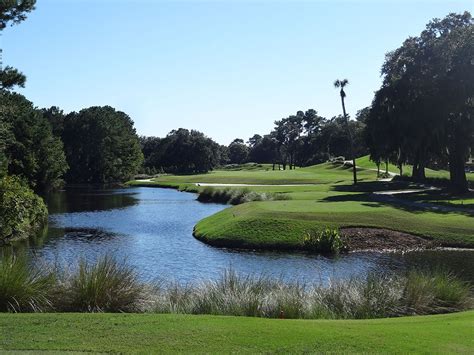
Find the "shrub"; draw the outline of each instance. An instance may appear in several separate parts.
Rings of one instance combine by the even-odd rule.
[[[24,183],[18,177],[7,177],[0,179],[0,244],[13,240],[27,238],[37,231],[40,227],[46,223],[47,213],[46,207],[42,199],[38,196]]]
[[[248,202],[255,201],[287,200],[289,200],[290,196],[286,194],[280,193],[264,193],[252,191],[246,188],[244,189],[236,189],[226,188],[222,189],[218,188],[206,187],[200,191],[197,199],[201,202],[209,202],[229,204],[236,205]]]
[[[56,280],[55,274],[52,271],[29,266],[26,257],[7,255],[0,258],[0,311],[4,312],[7,311],[22,312],[43,311],[51,308],[51,291],[55,288]]]
[[[310,231],[306,233],[303,239],[303,245],[308,251],[324,253],[338,253],[346,250],[346,246],[341,238],[338,229],[324,228],[326,229]]]
[[[120,263],[110,256],[106,255],[100,259],[93,265],[82,259],[79,263],[77,270],[71,274],[67,275],[61,286],[61,299],[58,299],[58,308],[67,311],[92,312],[130,312],[139,311],[144,300],[145,286],[139,282],[136,273],[131,267],[124,263]]]

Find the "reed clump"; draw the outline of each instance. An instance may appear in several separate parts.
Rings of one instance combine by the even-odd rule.
[[[183,285],[176,282],[146,283],[141,281],[134,269],[124,262],[120,262],[110,256],[104,256],[94,263],[80,260],[77,266],[67,271],[60,271],[56,268],[41,266],[29,263],[25,257],[5,256],[0,260],[0,312],[145,312],[245,316],[275,318],[330,319],[353,319],[391,317],[407,315],[444,313],[472,309],[473,301],[471,285],[457,278],[448,272],[411,270],[405,273],[388,275],[370,274],[366,277],[357,277],[335,280],[323,285],[312,285],[259,275],[242,275],[231,269],[225,270],[218,279]]]
[[[236,205],[248,202],[255,201],[289,200],[290,196],[282,193],[278,193],[256,192],[246,188],[242,189],[224,188],[218,188],[206,187],[200,191],[197,199],[201,202],[210,202],[228,204]]]

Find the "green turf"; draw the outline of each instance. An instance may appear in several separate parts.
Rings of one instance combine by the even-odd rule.
[[[144,314],[0,314],[0,350],[37,352],[42,351],[65,351],[140,353],[154,353],[158,352],[226,353],[236,352],[253,353],[274,352],[291,353],[295,352],[366,353],[472,353],[474,346],[474,311],[443,315],[370,320],[287,320],[235,317]]]
[[[327,163],[295,170],[277,171],[268,170],[268,165],[250,170],[215,171],[208,174],[181,176],[165,175],[150,183],[194,191],[202,189],[196,183],[233,183],[266,185],[247,187],[258,192],[286,193],[291,200],[252,202],[226,209],[199,222],[195,229],[196,237],[211,244],[255,248],[301,248],[305,231],[326,226],[341,227],[361,226],[392,229],[411,233],[436,239],[443,245],[454,246],[474,246],[474,222],[471,196],[454,196],[432,192],[429,199],[424,194],[399,196],[397,201],[382,200],[370,193],[374,191],[398,189],[412,187],[408,182],[387,182],[377,181],[375,171],[371,170],[376,166],[365,157],[358,159],[364,167],[358,170],[359,183],[357,187],[352,186],[352,169]],[[443,207],[447,206],[453,210],[428,210],[418,203],[429,203]],[[294,184],[296,186],[276,186]]]

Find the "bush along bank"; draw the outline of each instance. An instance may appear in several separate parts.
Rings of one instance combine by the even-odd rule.
[[[37,196],[27,185],[17,177],[8,176],[0,179],[0,244],[6,244],[12,241],[28,238],[36,233],[46,223],[48,214],[46,206],[41,197]]]
[[[247,316],[275,318],[334,319],[354,319],[391,317],[407,315],[445,313],[470,309],[473,305],[471,285],[460,280],[447,272],[427,272],[415,270],[400,274],[371,274],[366,277],[332,281],[327,285],[312,285],[286,281],[261,275],[241,275],[232,270],[225,270],[219,279],[184,285],[175,282],[143,283],[132,267],[107,255],[94,263],[80,261],[78,266],[66,272],[61,272],[54,268],[45,266],[39,267],[22,257],[6,256],[0,260],[0,311],[28,312],[143,312]]]
[[[201,202],[210,202],[228,204],[236,205],[248,202],[255,201],[266,201],[285,200],[289,200],[290,196],[280,193],[264,193],[252,191],[248,189],[232,189],[228,188],[220,189],[207,187],[200,191],[197,200]]]

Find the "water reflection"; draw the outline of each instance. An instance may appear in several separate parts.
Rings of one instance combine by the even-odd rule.
[[[212,204],[201,204],[195,200],[195,195],[168,189],[142,188],[130,188],[110,190],[75,190],[58,193],[48,200],[51,212],[49,227],[46,234],[38,241],[27,243],[26,248],[37,256],[40,262],[52,262],[67,265],[75,264],[80,257],[93,261],[108,252],[120,259],[125,259],[134,266],[143,279],[165,278],[185,282],[218,277],[223,269],[231,267],[241,273],[261,273],[293,281],[325,283],[331,278],[343,278],[366,274],[372,271],[379,272],[398,270],[413,266],[444,266],[455,270],[467,279],[474,280],[473,269],[474,251],[459,252],[429,251],[403,254],[371,253],[353,253],[330,258],[324,256],[299,253],[240,251],[214,248],[201,243],[192,237],[193,226],[201,219],[219,211],[227,206]]]
[[[61,191],[53,192],[44,197],[47,204],[50,214],[70,212],[97,211],[108,210],[133,206],[139,202],[135,196],[136,193],[131,190],[127,191],[122,189],[100,189],[92,187],[77,187],[75,188],[70,188]]]

